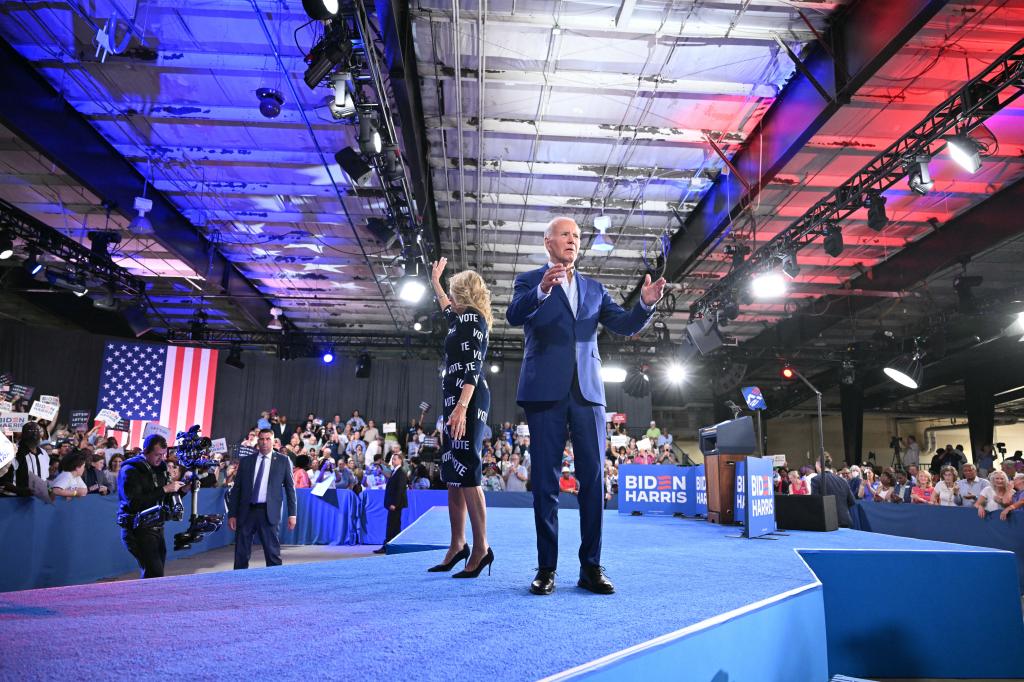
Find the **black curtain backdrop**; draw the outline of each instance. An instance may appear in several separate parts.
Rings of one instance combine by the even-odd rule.
[[[400,427],[420,415],[419,403],[425,401],[432,405],[426,421],[433,424],[440,408],[439,361],[416,358],[374,357],[369,379],[355,378],[355,356],[340,355],[330,366],[315,358],[282,361],[269,354],[251,351],[243,352],[244,370],[226,365],[227,351],[220,351],[211,437],[226,437],[229,443],[237,442],[254,423],[263,409],[277,408],[294,425],[309,412],[328,418],[337,412],[347,419],[353,409],[378,422],[398,421]],[[36,394],[53,394],[62,396],[61,422],[67,420],[70,409],[95,409],[105,337],[80,331],[23,326],[0,321],[0,371],[12,371],[18,383],[36,386]],[[518,421],[523,413],[515,402],[519,368],[518,361],[506,359],[503,373],[487,377],[493,399],[489,422]],[[621,384],[607,384],[607,411],[626,412],[631,429],[645,428],[652,415],[651,397],[635,398],[625,395]]]

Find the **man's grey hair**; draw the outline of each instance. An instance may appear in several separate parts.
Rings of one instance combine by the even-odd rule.
[[[568,216],[557,216],[548,223],[544,233],[544,237],[548,238],[552,237],[556,224],[563,221],[572,221],[575,225],[575,220]]]

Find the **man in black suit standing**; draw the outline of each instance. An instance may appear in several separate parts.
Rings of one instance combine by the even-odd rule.
[[[392,455],[391,462],[393,472],[388,480],[385,490],[384,506],[388,511],[385,544],[373,553],[386,554],[386,545],[401,532],[401,511],[408,506],[408,476],[404,468],[404,457],[400,452],[396,452]]]
[[[852,524],[850,509],[857,504],[848,482],[833,472],[831,456],[825,455],[825,470],[811,480],[811,495],[832,495],[835,499],[839,527],[850,528]]]
[[[267,566],[281,565],[279,530],[282,502],[287,502],[289,531],[296,527],[296,497],[292,475],[292,467],[287,457],[273,451],[274,432],[270,429],[261,429],[258,435],[257,454],[240,459],[235,484],[230,493],[228,507],[230,529],[236,532],[234,569],[247,569],[251,553],[253,536],[258,535],[262,544]]]

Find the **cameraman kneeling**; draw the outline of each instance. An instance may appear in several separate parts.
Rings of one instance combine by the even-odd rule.
[[[136,527],[136,515],[157,505],[172,504],[170,496],[177,494],[186,484],[182,482],[171,480],[166,467],[167,443],[164,437],[152,434],[144,442],[143,453],[124,461],[118,474],[118,487],[120,503],[118,519],[121,526],[123,543],[139,563],[142,578],[163,577],[166,549],[162,516],[157,516],[154,523]]]

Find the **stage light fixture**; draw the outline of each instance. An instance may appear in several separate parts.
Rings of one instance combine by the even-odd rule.
[[[781,368],[780,375],[783,380],[790,381],[796,378],[796,371],[792,366],[787,363]]]
[[[224,363],[238,369],[244,369],[245,365],[241,358],[241,348],[239,344],[233,343],[230,348],[228,356]]]
[[[114,311],[117,309],[117,301],[111,292],[104,288],[102,288],[93,292],[92,301],[93,307],[103,310]]]
[[[305,58],[308,66],[303,76],[303,80],[311,90],[316,88],[332,70],[339,65],[346,66],[352,53],[352,44],[346,33],[344,21],[336,20],[328,22],[325,35],[313,48]]]
[[[334,361],[335,357],[334,353],[332,348],[327,348],[323,353],[321,359],[324,364],[330,364]]]
[[[277,307],[271,307],[270,312],[272,319],[267,323],[267,328],[274,331],[279,331],[283,329],[283,325],[279,318],[283,311]]]
[[[927,195],[934,185],[929,168],[930,156],[920,156],[915,159],[908,176],[908,185],[911,190],[922,196]]]
[[[844,251],[844,244],[841,227],[837,224],[831,223],[824,228],[823,248],[827,255],[834,258],[839,256]]]
[[[5,230],[0,235],[0,260],[6,260],[12,257],[14,250],[13,236],[10,232]]]
[[[364,186],[368,184],[372,177],[373,168],[351,147],[346,147],[335,154],[336,161],[355,186]]]
[[[602,380],[605,383],[621,383],[625,381],[627,374],[625,368],[614,366],[603,366],[600,371]]]
[[[29,275],[34,277],[40,273],[43,268],[43,264],[38,259],[38,251],[32,247],[28,253],[28,255],[23,265],[25,269],[29,274]]]
[[[887,225],[889,221],[885,210],[886,198],[880,194],[876,193],[871,193],[866,202],[866,206],[868,210],[867,221],[868,227],[877,232],[881,232]]]
[[[339,8],[339,0],[303,0],[302,3],[304,9],[310,18],[316,20],[327,20],[337,15]]]
[[[420,261],[414,260],[409,267],[406,268],[406,272],[400,281],[399,296],[402,300],[411,303],[418,303],[423,297],[426,291],[426,284],[420,270]]]
[[[382,139],[374,119],[374,113],[365,110],[360,114],[359,121],[359,125],[358,144],[363,155],[368,156],[373,156],[380,153],[382,149]]]
[[[280,115],[284,100],[283,96],[276,90],[272,88],[259,88],[256,92],[259,102],[259,108],[261,115],[267,118],[275,118]]]
[[[727,244],[723,252],[730,257],[732,270],[733,269],[737,268],[743,264],[750,253],[751,249],[747,244]]]
[[[786,291],[786,284],[785,280],[779,272],[775,271],[759,274],[752,280],[750,290],[752,295],[756,298],[775,298],[783,296]]]
[[[680,384],[686,380],[688,373],[685,365],[677,363],[670,363],[665,371],[665,375],[669,382],[676,385]]]
[[[795,253],[791,253],[783,256],[781,262],[781,269],[782,273],[791,280],[795,280],[800,272],[800,267]]]
[[[602,215],[594,218],[594,226],[598,233],[591,245],[591,249],[601,252],[607,253],[614,250],[614,244],[607,238],[606,233],[611,224],[611,217]]]
[[[979,144],[966,135],[956,135],[946,139],[947,147],[952,159],[971,174],[976,173],[981,167],[980,150]]]
[[[384,173],[385,179],[390,182],[394,182],[400,180],[404,177],[404,173],[398,147],[393,145],[383,147]]]
[[[922,381],[923,375],[923,368],[920,361],[920,356],[916,351],[913,355],[907,354],[898,357],[886,365],[883,371],[890,379],[903,386],[912,389],[917,389]]]
[[[413,327],[414,331],[418,331],[416,332],[422,331],[423,327],[422,323],[418,320],[414,322]]]

